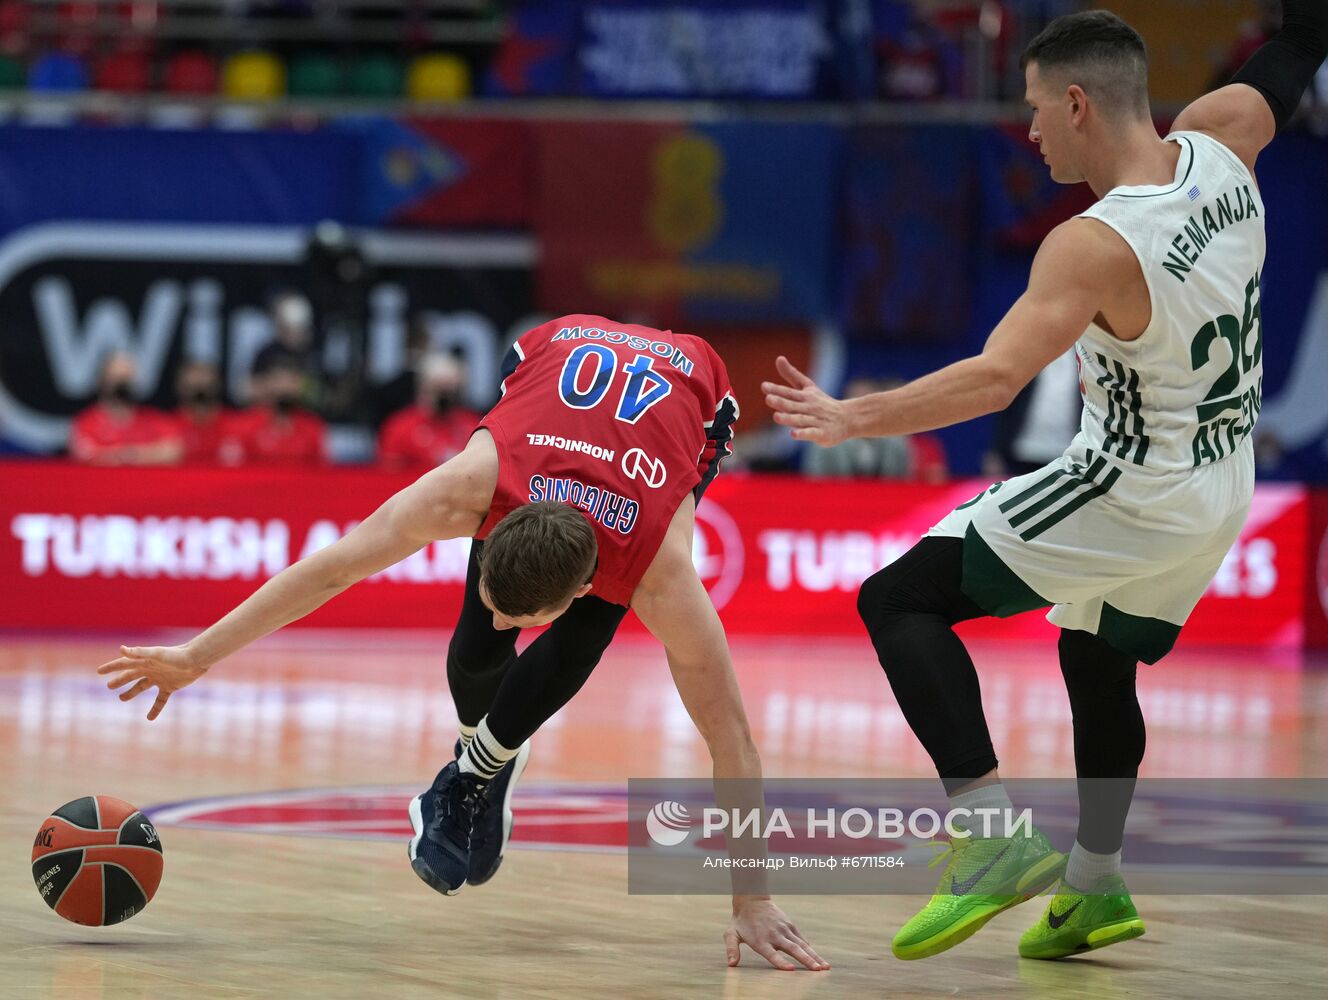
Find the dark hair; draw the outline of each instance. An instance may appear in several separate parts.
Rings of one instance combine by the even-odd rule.
[[[1101,103],[1107,111],[1120,110],[1137,117],[1148,115],[1147,73],[1148,61],[1146,45],[1138,32],[1110,11],[1094,10],[1066,15],[1054,20],[1028,44],[1021,57],[1021,69],[1036,61],[1042,71],[1069,78],[1065,82],[1078,84],[1088,96]]]
[[[593,529],[585,516],[570,505],[555,501],[539,501],[516,508],[501,519],[483,543],[479,561],[481,576],[493,609],[511,617],[530,616],[559,607],[570,601],[578,588],[590,581],[596,568],[597,544]]]

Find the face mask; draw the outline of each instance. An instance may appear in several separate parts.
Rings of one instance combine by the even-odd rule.
[[[283,415],[289,415],[299,407],[300,403],[297,395],[289,393],[284,393],[277,396],[274,401],[274,406],[277,412]]]
[[[109,402],[124,404],[130,404],[134,402],[134,397],[131,385],[127,382],[116,382],[106,387],[102,394],[102,398]]]

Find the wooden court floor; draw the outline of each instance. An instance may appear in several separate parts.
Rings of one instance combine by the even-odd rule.
[[[115,928],[82,928],[58,919],[36,895],[28,864],[33,834],[48,811],[81,794],[111,794],[145,806],[298,789],[424,786],[450,755],[455,723],[442,668],[443,637],[348,635],[296,631],[267,641],[224,664],[147,724],[144,704],[121,705],[92,672],[121,638],[0,637],[0,997],[139,998],[709,997],[738,998],[941,997],[1082,998],[1319,997],[1328,968],[1328,899],[1321,896],[1153,896],[1137,900],[1150,931],[1140,940],[1059,963],[1024,962],[1014,953],[1018,936],[1041,910],[1035,902],[1002,915],[971,940],[938,958],[905,964],[890,957],[888,939],[923,899],[897,896],[800,896],[780,901],[833,969],[823,974],[777,972],[747,951],[739,969],[726,969],[720,940],[728,907],[723,897],[629,896],[624,855],[591,850],[512,849],[494,882],[447,899],[426,889],[409,870],[401,838],[350,839],[299,832],[244,832],[159,820],[167,865],[162,889],[145,912]],[[1150,729],[1146,776],[1280,778],[1328,776],[1328,673],[1269,655],[1190,652],[1147,670],[1140,692]],[[927,776],[931,765],[911,736],[865,643],[772,640],[735,645],[739,674],[767,776]],[[670,685],[662,653],[647,640],[624,637],[614,647],[580,696],[539,734],[523,786],[575,798],[576,790],[622,786],[628,777],[706,777],[709,761]],[[975,649],[1002,770],[1033,778],[1071,773],[1069,713],[1052,650],[1005,644]],[[367,831],[372,818],[343,803],[341,832]],[[243,814],[268,831],[262,800]]]

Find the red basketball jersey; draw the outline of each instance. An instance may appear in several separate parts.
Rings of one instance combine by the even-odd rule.
[[[490,512],[476,537],[483,540],[502,517],[524,503],[548,500],[570,503],[584,512],[595,529],[600,553],[591,593],[610,602],[626,605],[658,549],[672,517],[689,490],[699,498],[727,454],[738,409],[724,364],[708,343],[697,337],[615,322],[596,315],[572,315],[555,319],[526,333],[514,345],[503,367],[502,398],[478,424],[493,435],[499,457],[499,478]]]

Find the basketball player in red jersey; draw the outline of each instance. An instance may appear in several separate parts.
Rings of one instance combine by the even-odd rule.
[[[99,668],[126,701],[155,686],[158,693],[147,718],[154,719],[174,693],[247,644],[309,613],[344,590],[438,539],[473,536],[464,602],[448,651],[448,677],[461,725],[456,757],[411,805],[410,859],[419,877],[447,895],[493,876],[511,831],[510,795],[529,754],[529,737],[581,688],[630,607],[663,644],[679,695],[711,751],[715,779],[759,778],[761,773],[720,621],[692,564],[694,507],[727,453],[738,411],[721,358],[700,338],[573,314],[532,329],[515,343],[503,367],[502,398],[482,420],[464,451],[389,499],[343,539],[282,571],[221,620],[181,647],[121,648],[121,656]],[[724,935],[729,964],[737,965],[742,941],[779,969],[829,969],[767,894],[734,894],[733,919]],[[514,649],[520,628],[548,626],[519,656]]]

